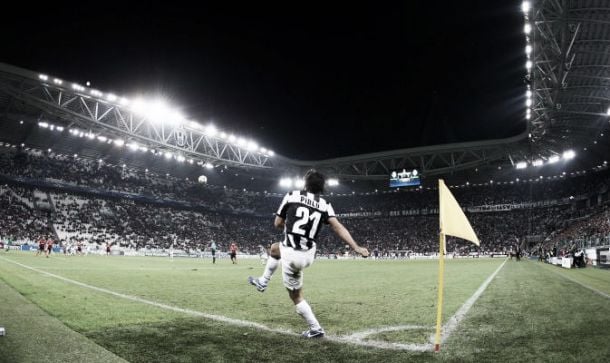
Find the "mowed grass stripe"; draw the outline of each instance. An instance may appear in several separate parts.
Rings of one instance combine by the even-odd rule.
[[[538,266],[556,274],[580,286],[606,298],[610,300],[610,271],[597,268],[590,267],[583,269],[567,269],[549,264],[535,263]]]
[[[0,338],[0,362],[98,362],[102,363],[125,362],[123,359],[98,345],[84,336],[70,329],[57,319],[51,316],[29,301],[0,279],[0,323],[6,330],[6,335]]]
[[[471,310],[467,317],[447,341],[446,350],[452,361],[495,362],[525,362],[529,361],[562,362],[606,362],[610,352],[609,340],[610,334],[607,328],[610,324],[610,305],[607,299],[559,278],[554,272],[541,268],[527,261],[509,261]]]

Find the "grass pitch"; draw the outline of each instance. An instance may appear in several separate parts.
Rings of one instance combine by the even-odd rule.
[[[10,304],[31,304],[40,308],[51,318],[60,321],[85,342],[95,343],[112,357],[117,356],[131,362],[342,361],[551,361],[606,362],[609,355],[610,300],[602,294],[610,294],[610,272],[595,269],[569,270],[528,261],[508,261],[445,343],[441,353],[375,348],[338,341],[361,334],[358,341],[424,345],[435,330],[437,261],[317,260],[305,273],[305,295],[331,339],[306,341],[293,334],[306,329],[305,324],[296,313],[281,283],[281,270],[277,271],[267,291],[261,294],[245,282],[248,275],[258,276],[264,267],[256,260],[241,260],[236,266],[223,259],[212,265],[210,260],[127,257],[78,256],[45,258],[12,251],[0,254],[0,296],[19,293],[24,302],[6,301],[1,309],[0,324],[7,328],[7,336],[0,338],[0,357],[21,357],[14,354],[28,334],[35,336],[41,333],[18,319],[2,320],[3,315],[19,314]],[[501,259],[447,260],[444,319],[445,323],[502,263]],[[91,349],[77,357],[73,361],[106,361],[100,350]],[[236,321],[262,324],[271,331],[232,324]],[[195,315],[188,311],[204,313],[234,321],[218,321]],[[60,351],[67,346],[53,345],[47,349]],[[44,351],[40,353],[40,361],[45,361]],[[78,285],[58,277],[88,285]],[[162,306],[185,309],[168,309]]]

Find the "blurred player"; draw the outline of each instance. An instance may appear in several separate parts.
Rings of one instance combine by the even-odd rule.
[[[319,338],[324,336],[324,330],[320,325],[311,308],[302,295],[303,277],[303,270],[313,263],[316,250],[316,241],[321,223],[330,224],[332,230],[356,252],[365,257],[369,254],[367,249],[359,246],[353,239],[348,231],[337,219],[330,203],[319,196],[324,190],[325,176],[314,170],[309,170],[305,176],[305,190],[301,191],[296,190],[287,194],[284,198],[277,211],[274,223],[275,227],[284,229],[284,240],[280,243],[275,243],[271,246],[269,258],[262,276],[258,278],[249,277],[248,282],[257,288],[259,292],[264,292],[281,259],[284,285],[288,290],[289,296],[295,305],[297,313],[307,322],[309,329],[301,335],[306,338]]]
[[[111,245],[108,241],[106,244],[106,255],[109,256],[110,256],[111,252]]]
[[[236,256],[237,250],[237,246],[235,242],[232,242],[230,246],[230,257],[233,264],[235,264],[237,263]]]
[[[216,259],[215,255],[216,255],[217,246],[214,240],[212,240],[210,244],[210,249],[212,254],[213,264],[215,264]]]
[[[45,252],[46,242],[44,236],[40,236],[39,240],[38,241],[38,249],[36,255],[37,256],[40,254]]]
[[[48,258],[52,251],[54,241],[49,237],[46,242],[46,247],[45,254],[47,258]]]
[[[259,256],[261,264],[266,264],[268,257],[267,249],[262,245],[259,245]]]

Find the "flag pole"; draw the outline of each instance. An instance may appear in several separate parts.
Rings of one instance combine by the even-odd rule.
[[[435,338],[435,353],[440,351],[443,304],[444,276],[444,270],[445,240],[445,236],[443,228],[442,213],[441,214],[442,189],[441,187],[444,183],[443,179],[439,179],[439,239],[439,258],[438,283],[437,316]]]
[[[437,313],[436,329],[435,338],[435,352],[440,352],[441,334],[443,303],[444,277],[444,259],[445,252],[444,248],[445,244],[445,235],[441,232],[439,235],[439,240],[440,244],[438,279],[438,290]]]

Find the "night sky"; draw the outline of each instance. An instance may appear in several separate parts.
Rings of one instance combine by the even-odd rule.
[[[83,84],[89,80],[94,88],[134,98],[138,95],[167,98],[186,115],[205,124],[211,120],[220,129],[252,138],[279,154],[298,159],[319,159],[418,146],[508,137],[524,130],[524,50],[523,20],[519,1],[488,1],[406,1],[391,5],[373,2],[368,5],[335,6],[288,2],[284,6],[256,4],[224,7],[185,7],[172,2],[156,6],[128,5],[50,6],[46,8],[12,10],[0,26],[3,36],[0,61]]]

